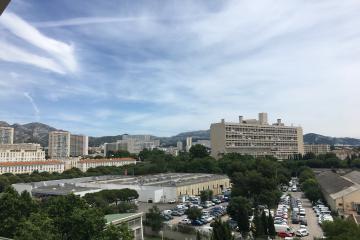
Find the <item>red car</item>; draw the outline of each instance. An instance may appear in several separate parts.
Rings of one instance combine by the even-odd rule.
[[[278,236],[282,238],[289,237],[291,237],[295,235],[293,233],[285,232],[278,232]]]

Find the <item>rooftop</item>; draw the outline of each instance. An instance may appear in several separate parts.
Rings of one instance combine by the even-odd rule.
[[[122,222],[136,218],[141,217],[143,213],[123,213],[121,214],[111,214],[105,215],[105,219],[107,224],[113,223],[116,222]]]
[[[206,174],[202,173],[165,173],[161,174],[152,175],[136,176],[120,176],[116,178],[102,181],[99,181],[99,183],[109,183],[123,185],[132,185],[153,186],[170,187],[187,185],[210,181],[220,179],[228,179],[227,175]]]
[[[67,195],[72,193],[76,194],[77,193],[94,190],[101,190],[100,188],[96,188],[84,187],[75,186],[75,184],[57,184],[59,185],[43,186],[37,187],[32,189],[32,194],[36,194],[55,195]]]
[[[4,162],[0,162],[0,167],[13,166],[23,166],[40,165],[49,165],[62,164],[62,162],[57,160],[46,160],[42,161],[18,161]]]
[[[329,194],[332,194],[337,193],[350,187],[354,185],[354,183],[350,181],[331,171],[326,171],[316,175],[316,177],[319,183],[323,190]]]
[[[102,159],[82,159],[78,162],[81,163],[91,163],[108,162],[114,162],[131,161],[136,161],[136,159],[132,158],[104,158]]]

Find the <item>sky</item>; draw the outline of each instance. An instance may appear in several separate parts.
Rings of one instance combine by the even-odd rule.
[[[280,118],[288,125],[302,126],[304,133],[313,132],[329,136],[360,138],[360,1],[356,0],[295,0],[291,1],[277,0],[226,1],[222,0],[191,0],[134,1],[116,0],[99,1],[89,0],[35,1],[13,0],[0,18],[0,120],[10,123],[42,122],[56,128],[94,136],[129,134],[153,134],[159,136],[170,136],[185,131],[208,129],[211,123],[223,118],[227,121],[237,121],[239,115],[249,118],[256,118],[258,112],[268,112],[270,123]]]

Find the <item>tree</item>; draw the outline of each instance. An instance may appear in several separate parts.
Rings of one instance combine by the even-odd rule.
[[[59,239],[59,236],[53,224],[53,221],[46,215],[42,213],[32,213],[28,220],[23,220],[19,225],[16,231],[15,235],[14,240],[29,240],[38,239],[55,240]]]
[[[218,219],[211,225],[213,229],[212,231],[211,240],[233,240],[234,238],[234,236],[232,234],[232,232],[229,225],[226,223],[221,221],[221,219]]]
[[[264,231],[264,235],[268,235],[268,218],[263,210],[261,216],[261,221]],[[269,215],[271,215],[270,212]]]
[[[189,151],[192,158],[204,158],[208,156],[209,156],[209,154],[205,146],[199,144],[195,144],[197,145],[192,146]]]
[[[96,240],[99,239],[105,226],[106,221],[102,212],[98,209],[92,208],[87,209],[83,209],[77,208],[79,209],[75,209],[69,217],[69,221],[70,227],[68,234],[68,239]]]
[[[335,219],[334,222],[325,222],[323,225],[324,234],[328,240],[355,240],[360,239],[360,227],[354,222],[350,220]]]
[[[310,201],[314,202],[322,198],[322,196],[320,188],[315,178],[309,178],[302,183],[302,188],[306,196]]]
[[[106,227],[106,228],[102,233],[101,240],[132,240],[134,239],[134,235],[132,231],[130,230],[129,229],[126,224],[123,224],[119,226],[116,226],[112,224]]]
[[[149,209],[149,212],[145,214],[145,225],[150,226],[153,231],[158,232],[162,227],[163,221],[164,221],[162,217],[159,209],[157,206],[153,206],[153,207]]]
[[[267,224],[268,231],[268,235],[273,238],[276,236],[276,232],[274,224],[274,222],[273,218],[271,214],[269,214],[268,221],[268,226]]]
[[[196,220],[200,218],[202,214],[202,211],[198,208],[194,207],[190,207],[192,208],[187,209],[185,213],[186,213],[189,219],[193,221],[194,220]]]
[[[254,218],[253,223],[254,221],[255,229],[254,234],[256,238],[264,237],[265,233],[264,228],[265,230],[265,228],[262,222],[261,218],[256,211]]]
[[[213,195],[213,191],[211,190],[207,190],[209,189],[205,190],[204,190],[200,192],[200,198],[202,203],[204,203],[204,202],[212,199]]]
[[[231,217],[237,222],[239,229],[241,233],[245,234],[250,231],[249,230],[249,214],[251,207],[251,205],[248,199],[240,196],[236,197],[233,197],[230,202],[228,206],[227,210]]]

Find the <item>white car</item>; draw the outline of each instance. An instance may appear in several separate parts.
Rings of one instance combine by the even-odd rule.
[[[183,219],[178,223],[183,224],[191,224],[191,220],[186,218],[184,219]]]
[[[309,234],[308,230],[306,229],[300,229],[296,231],[295,235],[301,237],[308,236]]]

